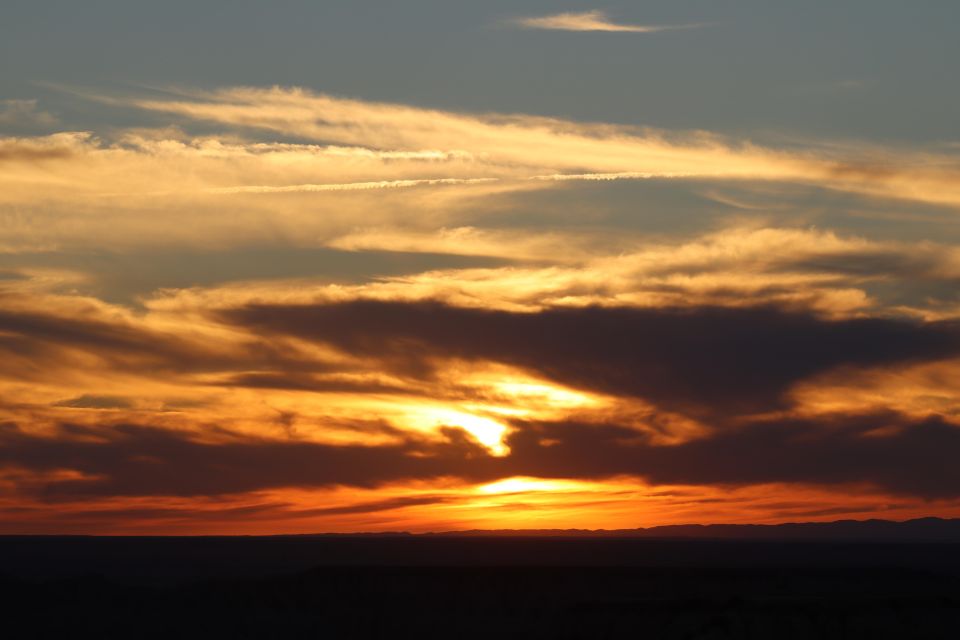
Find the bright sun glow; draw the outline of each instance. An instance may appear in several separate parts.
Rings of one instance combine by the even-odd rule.
[[[489,450],[492,455],[503,456],[508,454],[509,450],[503,442],[503,438],[508,430],[506,426],[490,418],[475,415],[458,410],[440,407],[425,406],[414,409],[410,416],[413,426],[417,428],[434,430],[443,427],[457,427],[464,430]]]
[[[579,483],[570,481],[552,480],[524,477],[512,477],[476,487],[477,492],[484,494],[500,494],[532,492],[565,491],[579,488]]]
[[[510,428],[499,419],[518,418],[549,419],[558,412],[600,405],[602,400],[573,390],[518,374],[509,369],[477,372],[461,372],[459,384],[483,398],[484,402],[464,402],[451,406],[440,406],[402,403],[402,423],[406,428],[433,433],[443,427],[454,427],[463,429],[495,456],[509,455],[509,449],[503,441]]]

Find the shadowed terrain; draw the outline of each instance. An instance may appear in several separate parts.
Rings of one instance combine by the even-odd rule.
[[[910,523],[850,522],[762,527],[671,527],[675,537],[644,537],[642,532],[536,532],[525,535],[490,532],[436,535],[387,534],[250,537],[0,537],[0,598],[8,624],[29,624],[35,637],[66,637],[81,632],[107,637],[311,637],[618,638],[950,638],[960,623],[960,542],[949,540],[954,521],[924,520]]]

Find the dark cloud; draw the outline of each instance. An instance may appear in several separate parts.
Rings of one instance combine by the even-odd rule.
[[[827,320],[810,314],[766,308],[631,309],[627,308],[552,309],[529,314],[457,308],[434,303],[355,302],[312,306],[251,306],[223,313],[222,319],[252,332],[240,355],[218,356],[177,340],[124,323],[0,312],[0,349],[20,349],[27,362],[50,345],[87,349],[122,361],[134,354],[166,368],[221,370],[230,385],[357,392],[363,388],[338,386],[329,364],[300,361],[284,352],[288,337],[325,343],[368,361],[368,369],[431,380],[442,372],[437,363],[445,357],[501,362],[528,369],[573,387],[647,399],[662,408],[702,417],[709,430],[705,436],[681,444],[661,445],[648,434],[615,423],[515,422],[507,438],[510,455],[495,457],[459,429],[444,429],[445,440],[425,440],[373,419],[328,427],[385,433],[392,444],[373,446],[321,444],[298,439],[276,440],[241,437],[213,426],[205,426],[205,437],[137,424],[86,426],[62,423],[50,434],[39,436],[10,424],[0,427],[0,467],[15,470],[11,480],[17,493],[53,502],[99,496],[215,496],[286,487],[379,486],[385,483],[451,477],[478,483],[515,475],[591,479],[633,475],[655,484],[723,486],[777,482],[828,485],[869,484],[894,493],[932,498],[960,496],[960,428],[938,416],[916,421],[895,413],[756,421],[745,413],[789,408],[786,393],[796,382],[842,366],[891,366],[955,356],[960,348],[956,324],[874,319]],[[60,404],[72,407],[118,406],[116,399],[89,393]],[[298,416],[280,411],[278,419],[293,437]],[[80,472],[82,479],[50,473],[65,470]],[[441,392],[456,381],[437,378]],[[346,508],[378,509],[376,504]],[[368,390],[389,391],[375,384]]]
[[[920,280],[935,278],[935,271],[942,266],[943,256],[930,253],[926,254],[920,253],[908,254],[903,252],[874,250],[870,252],[826,252],[800,259],[789,259],[779,264],[779,269],[786,272],[797,271],[843,275],[866,278],[882,278],[887,277],[908,278]]]
[[[345,367],[301,357],[296,349],[280,340],[265,341],[254,338],[245,343],[231,345],[193,339],[175,333],[154,330],[136,321],[107,316],[92,309],[45,310],[2,310],[4,300],[0,296],[0,374],[16,378],[34,377],[48,380],[51,372],[62,366],[72,370],[81,366],[92,366],[89,360],[79,365],[75,354],[82,352],[94,356],[102,368],[140,373],[147,371],[155,373],[231,372],[255,370],[280,371],[287,375],[326,372],[343,372]]]
[[[265,503],[232,507],[220,505],[214,510],[194,509],[183,507],[137,507],[119,508],[85,509],[74,511],[65,511],[57,517],[66,520],[84,520],[110,522],[125,521],[140,519],[161,519],[165,518],[180,519],[194,517],[211,517],[219,519],[242,518],[248,518],[264,514],[276,514],[289,505],[285,503]]]
[[[601,479],[629,475],[656,484],[716,486],[741,486],[765,483],[790,483],[827,486],[870,485],[892,493],[930,498],[960,497],[960,467],[955,463],[960,447],[960,427],[935,416],[918,422],[897,414],[870,415],[839,415],[813,422],[800,420],[769,421],[717,430],[709,436],[679,444],[661,445],[635,430],[623,426],[571,423],[517,423],[507,440],[511,454],[497,459],[456,429],[445,430],[447,441],[409,440],[386,446],[336,446],[295,440],[277,441],[233,437],[217,443],[199,441],[187,434],[134,425],[93,428],[64,423],[52,437],[29,435],[9,424],[0,430],[0,465],[35,473],[69,469],[83,473],[88,479],[62,478],[24,483],[23,493],[52,502],[86,497],[171,495],[190,496],[234,494],[274,488],[344,485],[370,487],[403,480],[454,477],[473,483],[518,475],[551,478]],[[400,503],[347,506],[347,513],[396,508]]]
[[[950,260],[948,252],[918,249],[910,252],[899,250],[860,252],[826,252],[800,259],[789,258],[776,265],[776,271],[787,273],[799,271],[849,277],[874,298],[881,301],[889,308],[901,305],[928,308],[960,299],[960,278],[955,277],[945,265]]]
[[[59,314],[53,310],[48,312],[32,311],[0,310],[0,349],[39,360],[55,360],[61,349],[66,348],[83,350],[119,364],[126,360],[150,358],[156,361],[185,362],[197,359],[196,346],[174,336],[158,333],[132,323],[95,317],[85,317],[84,313],[74,309]]]
[[[384,366],[404,375],[431,376],[435,359],[449,357],[502,362],[534,370],[564,384],[616,395],[641,397],[665,408],[710,416],[783,408],[785,393],[796,381],[844,365],[880,366],[947,357],[960,352],[960,329],[954,324],[917,323],[882,319],[825,320],[810,314],[767,308],[736,309],[715,307],[685,309],[592,308],[552,309],[534,313],[517,313],[451,307],[436,303],[358,301],[342,304],[307,306],[251,306],[224,313],[225,320],[265,335],[288,335],[326,343],[349,353],[383,362]]]
[[[107,409],[128,409],[133,406],[129,399],[115,396],[102,396],[85,394],[85,395],[55,403],[54,406],[72,408]]]
[[[302,510],[294,512],[297,517],[341,515],[373,513],[413,506],[419,506],[444,503],[455,501],[455,497],[434,495],[424,496],[403,496],[382,500],[357,503],[341,506]]]
[[[375,381],[355,381],[332,378],[324,378],[302,373],[268,372],[270,373],[248,373],[231,376],[218,384],[225,386],[235,386],[253,388],[336,393],[385,393],[393,395],[411,393],[410,390],[394,385],[383,384]]]
[[[543,477],[590,478],[626,475],[641,477],[654,484],[745,485],[764,483],[790,483],[835,485],[865,483],[894,492],[931,498],[960,496],[960,467],[954,462],[960,450],[960,427],[935,416],[918,422],[896,414],[840,415],[813,421],[794,420],[755,423],[747,427],[719,429],[707,437],[669,446],[655,446],[642,436],[639,440],[635,430],[614,425],[601,426],[570,423],[527,425],[510,436],[511,463],[526,474]],[[877,435],[877,429],[892,429],[892,435]]]
[[[91,315],[0,310],[0,374],[20,378],[46,378],[59,366],[72,369],[79,365],[74,352],[92,353],[106,369],[174,374],[204,372],[219,373],[218,385],[355,393],[405,393],[404,387],[360,378],[343,379],[337,374],[382,372],[423,381],[439,381],[437,394],[456,381],[440,380],[439,362],[446,358],[501,362],[530,370],[565,385],[614,395],[641,398],[663,408],[709,421],[738,414],[787,408],[787,391],[800,380],[842,366],[880,367],[949,358],[960,353],[960,327],[955,323],[927,323],[871,318],[828,320],[808,313],[770,308],[574,308],[525,313],[451,307],[437,303],[355,301],[348,303],[304,306],[252,305],[219,313],[218,319],[250,331],[247,341],[230,345],[212,344],[146,328],[134,322]],[[290,338],[322,342],[365,360],[365,364],[320,361],[300,349]]]
[[[7,466],[36,471],[74,470],[91,479],[51,481],[43,488],[42,497],[53,500],[95,496],[127,496],[160,495],[192,496],[237,493],[280,487],[320,487],[340,484],[371,487],[385,482],[407,478],[431,478],[455,473],[462,461],[487,457],[480,446],[456,433],[448,442],[429,444],[412,441],[390,446],[334,446],[301,441],[278,441],[237,438],[215,443],[200,442],[185,434],[157,428],[129,425],[92,428],[64,423],[52,437],[32,436],[11,425],[0,427],[0,468]]]

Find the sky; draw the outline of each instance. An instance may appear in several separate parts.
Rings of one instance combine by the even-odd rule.
[[[189,2],[7,0],[0,25],[0,533],[229,534],[551,528],[615,529],[686,523],[762,523],[960,515],[960,120],[960,84],[955,82],[960,6],[956,2],[679,0],[587,4],[557,1]]]

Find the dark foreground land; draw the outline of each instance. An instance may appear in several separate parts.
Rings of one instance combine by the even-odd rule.
[[[0,537],[0,609],[5,638],[77,637],[132,638],[232,637],[239,638],[652,638],[770,638],[960,638],[960,544],[953,542],[726,540],[674,540],[582,537],[531,537],[310,536],[258,538],[128,538]]]

